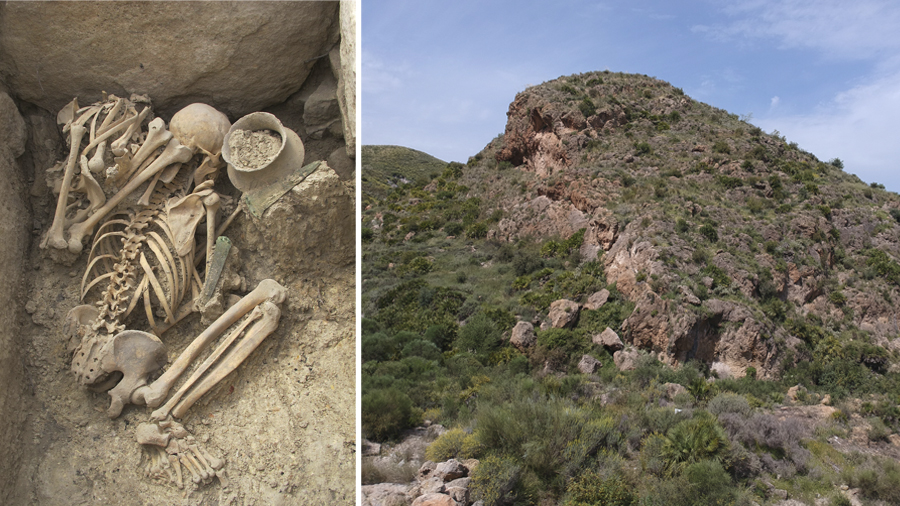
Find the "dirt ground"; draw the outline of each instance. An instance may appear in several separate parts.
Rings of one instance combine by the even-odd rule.
[[[142,473],[142,450],[134,438],[134,427],[149,419],[150,408],[128,405],[116,420],[106,417],[109,395],[90,391],[75,382],[63,332],[65,314],[80,303],[78,292],[87,254],[70,259],[38,248],[42,233],[49,227],[55,203],[37,181],[23,200],[30,203],[34,226],[14,317],[24,365],[24,397],[18,412],[8,414],[6,424],[15,423],[20,437],[17,447],[2,450],[18,459],[18,477],[8,504],[73,505],[86,504],[152,505],[251,505],[352,504],[355,499],[355,367],[354,183],[341,180],[330,168],[314,172],[257,219],[244,212],[226,232],[239,253],[238,274],[243,278],[242,295],[270,277],[289,289],[277,330],[234,372],[201,399],[182,420],[186,428],[215,455],[225,458],[229,486],[216,482],[198,487],[191,484],[180,490],[169,483],[150,481]],[[162,336],[170,362],[205,328],[195,313]],[[128,328],[147,330],[146,318],[134,311]],[[308,153],[329,153],[333,146],[308,149]],[[37,167],[48,154],[32,153]]]

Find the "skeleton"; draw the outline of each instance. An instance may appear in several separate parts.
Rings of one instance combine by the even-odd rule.
[[[217,229],[215,217],[224,199],[212,189],[215,173],[224,165],[220,158],[223,140],[231,124],[223,114],[204,104],[193,104],[174,115],[168,129],[162,119],[150,119],[146,133],[142,134],[142,123],[151,117],[149,103],[138,113],[136,104],[148,100],[134,96],[129,100],[110,96],[102,102],[81,109],[75,100],[58,113],[58,121],[69,136],[69,156],[49,172],[63,171],[54,220],[41,246],[81,253],[84,239],[95,231],[81,285],[82,301],[94,296],[98,301],[73,308],[66,318],[66,331],[73,339],[72,370],[81,384],[110,394],[111,402],[107,413],[110,418],[118,417],[126,404],[143,404],[155,409],[148,423],[139,424],[135,437],[145,450],[145,474],[183,487],[188,481],[208,483],[215,476],[225,485],[224,462],[203,449],[175,418],[181,418],[201,396],[239,366],[277,327],[286,290],[274,280],[265,280],[217,319],[191,343],[163,374],[151,383],[149,378],[167,363],[167,350],[159,336],[193,311],[205,284],[214,286],[217,280],[210,276],[209,262],[216,253],[212,245],[238,211]],[[167,394],[207,347],[233,325],[234,329],[166,402]],[[126,329],[125,322],[141,301],[151,332]],[[205,218],[207,240],[204,248],[195,244],[195,232]],[[197,269],[204,256],[207,261],[203,281]],[[139,196],[137,191],[146,183],[148,187]]]

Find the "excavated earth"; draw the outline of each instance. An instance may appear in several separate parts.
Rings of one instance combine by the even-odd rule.
[[[218,482],[182,489],[144,477],[142,450],[133,437],[136,425],[149,419],[150,408],[129,405],[116,420],[105,416],[110,396],[81,387],[72,374],[63,329],[65,314],[79,302],[79,288],[87,254],[76,257],[40,249],[40,241],[52,221],[56,203],[43,174],[69,151],[55,121],[58,97],[80,95],[82,105],[97,99],[80,89],[62,90],[45,68],[38,89],[10,72],[25,65],[14,56],[18,40],[0,35],[0,277],[0,385],[0,505],[152,504],[221,505],[353,504],[355,497],[355,238],[352,139],[342,126],[356,114],[338,95],[354,86],[340,70],[343,52],[341,28],[353,25],[338,19],[345,6],[311,2],[291,6],[270,4],[244,5],[235,14],[218,5],[185,7],[209,11],[191,16],[192,23],[222,24],[240,15],[242,36],[212,69],[206,69],[198,89],[173,87],[168,93],[159,83],[167,76],[147,74],[147,91],[133,74],[96,84],[98,89],[128,97],[129,93],[158,92],[161,106],[153,111],[168,122],[175,110],[194,101],[204,101],[225,111],[232,122],[254,109],[270,112],[299,134],[306,147],[306,162],[328,161],[256,218],[245,209],[225,232],[238,252],[227,276],[241,276],[241,296],[269,277],[288,288],[279,326],[241,366],[196,403],[182,421],[199,442],[226,460],[228,487]],[[245,88],[229,96],[227,90],[213,89],[217,73],[251,75],[243,66],[252,65],[265,76],[265,65],[283,66],[283,61],[248,58],[263,33],[275,34],[293,44],[309,44],[308,56],[328,56],[304,63],[298,82],[269,83],[265,102]],[[160,26],[185,14],[148,4],[88,5],[88,18],[132,20],[153,15]],[[66,16],[70,6],[0,6],[0,26]],[[206,327],[195,313],[162,336],[170,362]],[[318,26],[320,40],[290,38],[294,26]],[[241,196],[222,173],[215,190],[236,200]],[[131,316],[128,328],[148,331],[145,317]],[[166,59],[156,48],[145,48],[147,57]],[[116,69],[100,68],[98,80],[114,74]],[[192,34],[204,33],[204,26],[193,26]],[[141,45],[119,40],[121,47]],[[294,9],[288,16],[278,9]]]

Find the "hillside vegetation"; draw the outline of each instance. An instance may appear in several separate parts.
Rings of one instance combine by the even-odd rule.
[[[451,428],[427,449],[432,460],[478,458],[472,477],[472,494],[490,504],[775,504],[787,497],[809,504],[900,504],[900,387],[897,350],[900,344],[895,306],[900,296],[900,196],[848,173],[839,159],[822,161],[774,132],[769,134],[727,112],[695,101],[665,82],[644,76],[600,72],[563,77],[523,91],[511,103],[506,131],[464,164],[452,162],[432,171],[409,173],[400,150],[383,159],[377,151],[363,151],[363,278],[363,432],[371,441],[397,441],[405,430],[427,421]],[[366,178],[368,165],[408,180],[391,190]],[[364,465],[365,482],[388,481],[388,470]],[[614,333],[625,347],[599,339]],[[534,340],[520,337],[530,324]]]
[[[362,161],[362,173],[363,183],[367,189],[364,196],[364,205],[385,198],[391,191],[405,184],[424,184],[442,171],[446,165],[445,162],[425,153],[411,149],[397,146],[366,145],[361,147]]]

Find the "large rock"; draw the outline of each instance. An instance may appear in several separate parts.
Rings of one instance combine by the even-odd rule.
[[[510,343],[520,350],[523,350],[534,345],[536,341],[533,324],[528,322],[520,321],[514,327],[511,332]]]
[[[615,352],[613,356],[614,362],[617,368],[621,371],[634,370],[637,366],[638,360],[640,357],[640,352],[634,348],[628,348]]]
[[[412,506],[458,506],[458,503],[449,495],[437,493],[431,493],[420,496],[413,501]]]
[[[27,135],[26,124],[13,101],[6,93],[0,92],[0,203],[0,276],[4,281],[4,289],[0,290],[0,384],[4,385],[0,393],[0,447],[6,455],[0,462],[0,497],[13,504],[14,490],[24,454],[29,450],[31,435],[27,434],[24,383],[22,351],[24,344],[21,340],[17,318],[21,305],[18,301],[22,287],[22,274],[32,221],[27,207],[22,197],[27,191],[16,159],[24,153]]]
[[[372,485],[363,485],[361,488],[363,506],[408,506],[411,502],[407,494],[409,485],[388,483],[380,483]]]
[[[605,288],[599,291],[592,294],[584,304],[583,308],[587,310],[594,310],[598,309],[604,305],[607,301],[611,293]]]
[[[245,213],[247,220],[240,220],[232,228],[247,247],[242,249],[242,254],[253,254],[252,248],[264,248],[268,253],[266,263],[260,259],[253,264],[260,277],[270,277],[274,279],[296,273],[298,269],[306,276],[326,276],[336,267],[343,267],[353,263],[355,256],[354,198],[350,189],[328,165],[322,165],[264,212],[260,218],[253,217],[249,212]]]
[[[548,317],[553,328],[567,328],[572,327],[577,319],[579,312],[579,305],[573,301],[565,299],[561,299],[551,303]]]
[[[578,364],[578,368],[581,373],[586,374],[593,374],[602,367],[602,363],[595,358],[589,355],[583,355],[581,359]]]
[[[610,328],[608,326],[601,334],[593,336],[592,341],[595,344],[601,345],[611,352],[614,353],[625,348],[618,334]]]
[[[0,5],[0,74],[18,98],[55,112],[77,95],[83,105],[100,99],[100,90],[126,97],[135,92],[152,97],[156,111],[166,116],[193,102],[208,101],[234,118],[284,101],[300,88],[319,56],[326,55],[339,39],[338,2],[20,2]]]
[[[445,482],[456,480],[456,479],[466,477],[468,473],[468,469],[461,463],[455,459],[449,459],[451,460],[437,464],[437,465],[432,475],[438,477]]]

